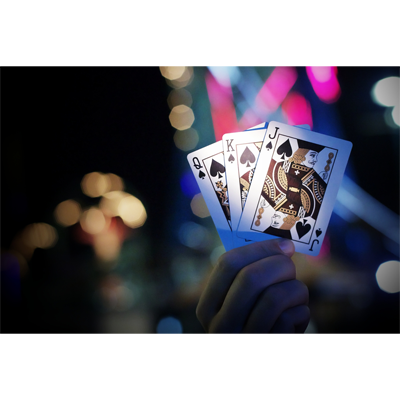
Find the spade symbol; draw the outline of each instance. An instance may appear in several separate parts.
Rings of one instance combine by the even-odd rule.
[[[321,235],[322,231],[320,228],[316,231],[316,236],[319,237]]]
[[[204,179],[205,175],[206,174],[202,171],[200,171],[199,174],[199,178]]]
[[[286,155],[286,157],[290,157],[292,154],[292,148],[289,140],[288,138],[285,142],[278,147],[277,152],[278,155],[282,155],[281,159],[285,159],[284,155]]]
[[[303,225],[299,220],[296,225],[296,230],[298,234],[299,238],[300,238],[307,234],[311,228],[311,226],[312,225],[308,224]]]
[[[268,152],[271,148],[272,150],[272,145],[271,140],[266,146],[266,147],[268,150]]]
[[[225,167],[221,164],[213,159],[212,158],[211,169],[210,167],[210,172],[213,177],[216,177],[218,173],[218,178],[222,178],[222,177],[221,173],[225,173]]]
[[[232,154],[231,154],[228,159],[229,162],[233,162],[235,159]]]
[[[247,145],[241,156],[240,160],[241,164],[245,164],[247,162],[246,168],[247,167],[251,167],[250,163],[254,163],[255,162],[255,158],[254,154],[248,149]]]

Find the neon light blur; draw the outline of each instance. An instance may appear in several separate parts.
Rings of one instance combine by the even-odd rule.
[[[291,67],[276,67],[261,88],[255,99],[254,109],[250,108],[245,111],[239,123],[240,129],[246,129],[251,126],[258,124],[264,120],[268,120],[268,115],[276,111],[286,97],[290,90],[293,86],[297,79],[297,73],[295,68]],[[263,118],[259,118],[262,114]]]
[[[208,71],[205,79],[209,98],[211,106],[211,112],[216,142],[222,139],[223,134],[238,131],[238,127],[235,108],[233,102],[233,95],[231,87],[224,86],[219,83],[209,71]]]
[[[316,94],[320,100],[326,103],[332,103],[338,100],[341,94],[341,90],[336,76],[337,74],[337,67],[306,67],[306,71],[312,86]]]
[[[271,113],[277,110],[279,106],[286,97],[288,93],[296,81],[298,75],[294,67],[276,67],[268,78],[258,94],[255,101],[256,107],[266,110],[265,112]]]
[[[305,124],[309,125],[312,130],[313,123],[311,107],[308,101],[300,94],[296,92],[291,92],[284,101],[282,105],[282,111],[286,116],[288,120],[288,124],[293,125],[300,125]]]

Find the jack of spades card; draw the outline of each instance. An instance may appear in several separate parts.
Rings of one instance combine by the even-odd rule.
[[[263,144],[250,190],[237,233],[239,237],[255,240],[264,240],[276,236],[291,239],[294,243],[297,251],[307,254],[318,255],[326,230],[352,146],[351,142],[275,122],[270,122],[264,142],[268,140],[268,132],[276,132],[276,139],[273,145],[269,148]]]

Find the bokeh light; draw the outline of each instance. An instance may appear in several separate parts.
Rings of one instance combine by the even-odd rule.
[[[300,93],[295,92],[291,92],[286,98],[282,104],[282,110],[288,121],[288,124],[295,125],[308,124],[312,130],[313,125],[312,116],[312,112],[310,104]]]
[[[397,130],[399,125],[395,120],[396,118],[398,121],[398,113],[399,107],[386,107],[384,111],[384,119],[386,123],[388,126]]]
[[[106,219],[105,215],[103,213],[98,207],[92,207],[85,211],[84,211],[80,219],[80,224],[83,230],[88,233],[94,235],[98,234],[104,231],[108,226],[110,221]]]
[[[78,222],[80,218],[82,212],[81,207],[75,200],[70,199],[64,201],[57,205],[55,209],[54,214],[56,221],[61,225],[66,227],[71,226]]]
[[[56,230],[51,225],[44,223],[34,223],[27,226],[22,233],[22,238],[25,244],[33,248],[40,248],[45,249],[53,247],[57,243],[58,237]]]
[[[333,73],[332,67],[311,67],[311,69],[313,73],[316,80],[321,83],[328,82],[331,77]]]
[[[11,250],[16,252],[20,254],[27,261],[29,261],[34,253],[35,247],[29,243],[27,243],[24,239],[24,234],[23,236],[24,231],[22,231],[17,234],[13,239],[10,248]]]
[[[201,193],[197,193],[193,198],[190,204],[191,209],[194,215],[195,215],[201,218],[205,218],[210,216],[210,214],[208,208],[204,199]]]
[[[316,94],[320,100],[324,102],[329,104],[337,101],[341,94],[341,89],[338,81],[336,76],[338,72],[337,67],[322,66],[324,67],[306,67],[306,71],[311,84]]]
[[[171,334],[182,333],[183,331],[182,325],[181,322],[177,319],[173,317],[167,316],[169,317],[162,318],[158,323],[156,328],[156,332],[160,334]]]
[[[393,261],[388,261],[381,264],[378,268],[376,272],[376,280],[380,289],[388,293],[396,293],[400,291],[400,262],[396,260],[391,260]]]
[[[170,109],[174,108],[176,106],[183,104],[189,107],[191,107],[193,101],[191,93],[187,90],[182,88],[180,89],[175,89],[170,92],[168,96],[167,101],[168,104]]]
[[[121,247],[121,242],[116,231],[107,230],[107,231],[100,233],[94,237],[93,247],[96,255],[99,259],[106,262],[109,261],[113,261],[117,259],[120,253]]]
[[[166,81],[169,86],[173,88],[182,88],[190,84],[193,80],[193,76],[194,76],[192,67],[183,67],[185,68],[183,73],[179,78],[172,80],[167,79]]]
[[[130,196],[128,193],[118,190],[114,191],[111,191],[103,195],[99,203],[99,207],[106,216],[113,217],[120,215],[118,209],[120,203],[123,198]]]
[[[126,225],[131,228],[137,228],[142,226],[145,222],[147,218],[147,214],[145,209],[141,201],[133,195],[129,195],[121,199],[118,206],[118,213],[121,218]]]
[[[172,259],[171,264],[171,274],[175,284],[182,287],[182,289],[187,289],[191,286],[197,286],[201,282],[202,276],[202,271],[198,264],[198,260],[194,257],[183,256],[181,255],[177,255]]]
[[[190,128],[186,130],[177,130],[174,135],[173,138],[176,147],[183,151],[188,151],[194,149],[197,145],[199,141],[199,136],[196,130],[192,128]]]
[[[162,75],[165,78],[169,80],[175,80],[181,78],[184,73],[186,69],[186,67],[182,66],[169,66],[165,67],[160,67],[160,71]]]
[[[128,283],[123,281],[120,276],[113,274],[107,276],[101,281],[100,286],[100,293],[104,303],[107,308],[111,310],[120,311],[125,311],[129,309],[135,303],[136,297],[134,293],[133,288]]]
[[[222,245],[214,248],[210,255],[210,260],[212,265],[214,266],[217,264],[218,260],[226,251],[223,245]]]
[[[206,248],[209,243],[209,233],[207,229],[201,225],[194,222],[189,221],[182,224],[179,230],[179,239],[181,243],[188,247],[196,249],[201,249]]]
[[[125,186],[124,185],[123,179],[117,175],[112,173],[109,173],[105,176],[108,178],[110,186],[108,190],[111,191],[123,191]]]
[[[90,197],[99,197],[106,193],[110,190],[111,186],[110,178],[105,174],[98,172],[93,172],[86,174],[83,178],[81,182],[81,186],[83,193]]]
[[[399,77],[392,76],[392,77],[385,78],[378,81],[372,88],[371,95],[374,101],[378,104],[382,106],[391,107],[399,106],[400,81]]]
[[[185,105],[178,105],[173,108],[170,113],[169,118],[171,125],[175,128],[179,130],[184,130],[189,129],[192,125],[195,118],[192,109]]]
[[[392,116],[393,120],[397,126],[400,126],[400,106],[398,105],[397,105],[393,108],[392,112]]]

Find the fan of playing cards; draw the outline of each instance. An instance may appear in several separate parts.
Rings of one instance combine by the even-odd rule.
[[[314,132],[307,125],[293,126],[274,121],[254,127],[242,132],[226,133],[221,141],[212,144],[189,154],[188,160],[222,242],[226,250],[246,245],[252,242],[280,237],[292,240],[297,252],[312,255],[318,255],[320,250],[352,147],[351,142]]]

